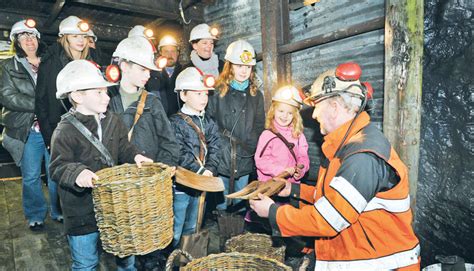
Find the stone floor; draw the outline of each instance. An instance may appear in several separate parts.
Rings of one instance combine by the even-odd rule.
[[[21,192],[21,180],[13,181],[0,181],[0,271],[25,270],[30,270],[39,271],[46,270],[50,271],[59,270],[70,270],[71,262],[70,254],[63,228],[63,224],[53,221],[48,217],[45,223],[45,228],[39,232],[32,232],[28,227],[22,211]],[[210,234],[209,254],[220,252],[219,245],[218,228],[216,223],[208,219],[204,228],[208,229]],[[104,271],[116,269],[114,258],[113,256],[104,252],[101,256],[100,270]],[[290,256],[285,264],[295,267],[299,265],[301,255],[297,253],[291,253],[291,250],[296,251],[293,246],[287,244],[287,256]],[[47,190],[44,186],[44,192],[46,196]]]
[[[22,211],[21,192],[21,181],[0,181],[0,241],[0,271],[25,270],[29,270],[40,271],[69,270],[71,265],[70,253],[62,224],[53,221],[48,217],[45,222],[45,226],[42,232],[32,232],[28,227]],[[115,270],[115,265],[113,257],[109,254],[103,253],[101,256],[101,270]]]

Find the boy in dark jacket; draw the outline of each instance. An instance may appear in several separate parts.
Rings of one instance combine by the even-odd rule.
[[[128,142],[127,131],[122,121],[115,114],[106,113],[107,106],[110,99],[107,94],[107,87],[115,84],[105,81],[95,64],[85,60],[75,60],[66,65],[64,69],[58,74],[56,98],[61,99],[67,96],[73,105],[74,109],[64,115],[53,134],[52,141],[50,170],[54,180],[59,180],[59,195],[63,208],[65,228],[73,262],[71,270],[94,270],[99,263],[98,244],[99,234],[94,213],[92,197],[92,189],[98,176],[93,172],[108,167],[111,163],[75,126],[72,121],[77,121],[97,139],[107,149],[114,164],[135,162],[140,168],[142,162],[152,162],[152,160],[141,155],[135,147]],[[117,258],[118,270],[134,270],[134,255],[121,259]]]
[[[134,36],[121,40],[112,56],[116,58],[121,70],[121,78],[120,85],[110,87],[108,89],[111,99],[109,105],[109,110],[118,114],[122,119],[129,132],[128,137],[129,141],[135,145],[142,154],[155,160],[172,166],[176,166],[178,162],[179,147],[175,139],[174,133],[172,129],[163,107],[157,96],[147,92],[144,87],[150,77],[150,70],[159,70],[155,64],[154,57],[155,48],[145,37],[139,36]],[[161,269],[160,262],[163,259],[161,251],[155,251],[148,254],[137,257],[137,264],[146,270]]]
[[[207,79],[213,80],[204,75],[197,69],[193,67],[188,67],[177,76],[175,91],[180,91],[180,97],[184,104],[180,111],[176,114],[171,116],[170,120],[175,132],[176,138],[180,147],[179,165],[194,172],[207,176],[214,176],[217,172],[217,164],[218,166],[217,154],[220,146],[219,131],[217,125],[209,116],[205,115],[205,110],[208,100],[208,91],[213,89],[213,84],[206,84]],[[182,234],[191,234],[195,232],[198,210],[198,205],[199,191],[181,186],[177,184],[175,188],[174,201],[174,235],[173,246],[178,245]]]
[[[168,119],[161,103],[157,97],[147,92],[144,88],[146,83],[150,77],[150,70],[158,70],[154,62],[154,50],[153,46],[146,38],[137,36],[124,39],[118,45],[112,56],[118,59],[122,77],[119,85],[110,87],[109,91],[111,98],[109,106],[109,110],[120,115],[129,131],[129,140],[145,155],[157,161],[173,166],[177,165],[179,147],[175,140],[173,132]]]

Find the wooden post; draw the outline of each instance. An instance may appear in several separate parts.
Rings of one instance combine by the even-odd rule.
[[[386,5],[385,32],[385,66],[384,89],[384,114],[383,131],[398,153],[402,161],[408,166],[409,172],[410,190],[412,210],[415,211],[416,195],[418,176],[420,141],[421,107],[422,81],[423,32],[423,15],[424,5],[423,0],[406,1],[402,0],[387,0]]]
[[[278,46],[285,44],[289,41],[289,7],[288,0],[260,0],[261,31],[262,35],[262,50],[264,91],[265,101],[265,109],[267,110],[271,103],[271,98],[273,93],[279,85],[289,83],[291,82],[291,56],[289,55],[280,54],[278,51]]]

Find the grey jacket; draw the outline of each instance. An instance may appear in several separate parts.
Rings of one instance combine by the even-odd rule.
[[[23,152],[24,146],[27,139],[35,116],[34,112],[35,106],[35,91],[36,81],[30,67],[27,63],[26,59],[15,56],[2,62],[0,69],[0,100],[3,106],[2,113],[2,119],[4,127],[3,134],[3,140],[2,144],[12,157],[19,167]]]

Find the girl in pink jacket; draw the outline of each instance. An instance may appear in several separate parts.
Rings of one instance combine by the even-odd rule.
[[[292,86],[286,86],[277,90],[272,98],[272,103],[267,115],[265,126],[266,130],[260,135],[255,155],[255,161],[257,169],[258,179],[261,181],[266,181],[286,171],[291,176],[287,179],[291,182],[299,183],[299,180],[305,175],[309,168],[308,145],[307,141],[303,133],[303,128],[302,119],[299,111],[302,105],[302,99],[297,89]]]

